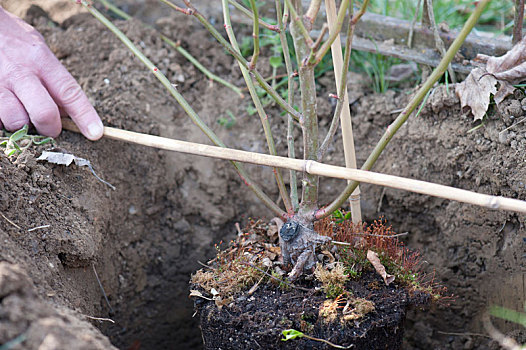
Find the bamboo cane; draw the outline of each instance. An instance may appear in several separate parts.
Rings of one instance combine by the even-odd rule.
[[[351,180],[389,187],[475,205],[492,209],[496,209],[526,213],[526,201],[498,196],[487,195],[433,183],[356,169],[347,168],[329,165],[310,160],[292,159],[285,157],[275,156],[189,142],[133,132],[110,127],[104,127],[104,135],[108,138],[166,150],[221,159],[243,162],[274,167],[279,167],[299,171],[303,171],[309,174]],[[64,129],[76,132],[80,132],[77,126],[70,119],[62,119]]]
[[[342,48],[339,34],[331,46],[336,86],[337,86],[337,94],[339,98],[343,98],[343,108],[340,115],[344,150],[345,163],[346,167],[356,169],[357,167],[355,150],[351,117],[347,89],[345,86],[343,91],[339,91],[340,87],[339,84],[342,74],[347,74],[347,72],[342,72],[343,63]],[[351,218],[354,223],[358,223],[362,221],[360,201],[360,189],[358,185],[349,198],[351,210]],[[335,0],[325,0],[327,21],[329,26],[329,34],[335,30],[337,18]]]

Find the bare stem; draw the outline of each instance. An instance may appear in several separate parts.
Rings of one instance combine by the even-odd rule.
[[[450,63],[481,15],[486,6],[492,0],[482,0],[468,19],[458,36],[451,45],[439,64],[394,122],[390,125],[362,167],[361,170],[370,170],[375,163],[382,152],[395,134],[406,121],[423,99],[434,84],[444,73]],[[344,203],[358,185],[358,182],[352,181],[345,189],[335,200],[326,207],[319,210],[314,214],[316,219],[320,219],[330,215]]]
[[[297,25],[299,31],[303,37],[306,43],[309,47],[312,47],[313,43],[313,41],[309,34],[309,32],[305,26],[300,16],[294,7],[291,2],[291,0],[285,0],[286,4],[286,6],[290,12],[291,18],[291,23],[293,23]]]
[[[310,24],[311,29],[313,25],[319,12],[319,10],[321,6],[321,0],[311,0],[310,4],[304,16],[304,19]]]
[[[249,69],[249,62],[226,41],[223,37],[202,14],[193,7],[191,7],[191,15],[195,16],[217,41],[237,60],[246,68]],[[263,76],[255,69],[250,71],[251,73],[259,84],[267,94],[273,98],[280,107],[284,109],[287,113],[291,114],[296,121],[298,121],[302,118],[301,113],[298,112],[290,105],[268,84]],[[186,0],[184,1],[187,6],[191,6],[190,1]],[[163,2],[169,0],[162,0]]]
[[[407,45],[410,49],[412,46],[412,42],[414,30],[420,9],[422,0],[418,0],[412,22],[411,23],[407,41]]]
[[[290,27],[299,67],[299,76],[303,119],[300,123],[302,128],[304,152],[304,159],[309,160],[315,160],[317,155],[318,143],[318,125],[316,107],[316,89],[314,75],[314,67],[300,64],[304,58],[308,56],[311,51],[302,33],[300,21],[293,21]],[[317,208],[319,177],[305,172],[302,182],[302,200],[300,206],[300,216]],[[297,9],[301,10],[301,1],[297,0],[296,3]],[[290,7],[291,13],[297,13],[296,9]],[[290,0],[286,2],[290,5]]]
[[[288,79],[287,101],[291,106],[294,105],[294,86],[292,62],[291,62],[289,49],[285,32],[285,28],[288,16],[284,14],[282,16],[281,0],[276,0],[276,12],[278,21],[278,25],[280,30],[279,35],[283,53]],[[287,122],[287,135],[288,157],[292,159],[296,159],[294,144],[294,125],[292,116],[288,113]],[[299,205],[297,182],[297,176],[296,171],[292,170],[290,172],[290,193],[292,205],[294,212],[298,211]]]
[[[213,143],[221,147],[227,147],[217,136],[201,119],[180,93],[176,89],[166,77],[115,25],[101,14],[98,10],[93,7],[85,0],[81,0],[81,4],[98,20],[115,34],[136,57],[145,65],[166,88],[192,120]],[[236,162],[232,162],[242,179],[245,183],[267,207],[280,217],[287,218],[287,214],[280,208],[250,179],[242,164]]]
[[[435,46],[440,53],[442,57],[445,55],[446,50],[443,42],[440,36],[438,28],[436,24],[433,7],[432,0],[426,0],[428,13],[428,17],[430,22],[431,27],[433,31],[435,42]],[[451,79],[453,83],[456,83],[456,75],[450,63],[448,67],[448,72]]]
[[[252,20],[254,20],[254,17],[252,12],[244,7],[244,6],[238,3],[237,1],[233,0],[228,0],[230,4],[231,4],[237,9],[243,13],[247,16]],[[258,20],[259,24],[265,28],[279,33],[281,31],[280,30],[279,26],[270,24],[266,22],[260,18],[258,18]]]
[[[342,0],[338,13],[337,21],[333,31],[330,35],[328,39],[322,46],[318,51],[312,51],[310,56],[307,61],[309,65],[315,66],[322,60],[325,55],[330,49],[334,41],[335,41],[341,30],[349,4],[349,0]]]
[[[515,44],[519,42],[522,38],[522,29],[524,17],[524,0],[515,0],[514,26],[513,31],[512,44]]]
[[[363,15],[368,4],[369,0],[365,0],[360,11],[354,17],[352,14],[352,9],[350,9],[351,17],[347,30],[346,37],[346,44],[344,54],[343,68],[340,83],[338,89],[338,96],[336,109],[328,132],[318,151],[318,161],[322,160],[328,147],[328,146],[335,134],[344,104],[344,99],[340,92],[344,90],[347,95],[346,85],[347,87],[347,76],[346,72],[348,72],[352,47],[352,40],[355,26],[359,19]]]
[[[313,45],[313,50],[317,50],[321,44],[323,40],[323,39],[326,34],[328,30],[328,26],[325,22],[322,27],[319,35]]]
[[[172,8],[177,11],[187,15],[191,15],[193,10],[190,6],[186,9],[180,7],[176,5],[169,1],[165,0],[159,0]]]
[[[254,84],[247,68],[246,68],[238,61],[241,71],[261,121],[270,155],[277,155],[274,139],[271,130],[270,124],[259,97],[257,94]],[[229,39],[233,48],[239,53],[240,53],[238,42],[232,29],[230,15],[228,5],[228,0],[222,0],[223,11],[225,27]],[[281,170],[277,168],[273,168],[279,191],[287,211],[289,214],[293,214],[293,211],[291,203],[282,175]],[[254,0],[250,1],[254,7],[255,5]],[[257,10],[254,14],[257,19]]]
[[[324,142],[326,141],[325,146],[322,145],[318,151],[318,159],[327,148],[329,142],[333,137],[339,119],[341,119],[341,124],[345,161],[346,167],[357,168],[356,155],[355,151],[351,117],[347,89],[347,73],[349,68],[350,56],[352,48],[352,38],[356,21],[353,21],[353,7],[349,5],[349,22],[347,30],[347,38],[345,52],[345,58],[342,59],[340,38],[339,34],[331,47],[336,84],[340,83],[337,87],[338,100],[333,120],[330,129]],[[353,223],[358,223],[362,221],[360,198],[360,189],[358,186],[352,193],[350,202],[352,218]],[[336,14],[336,6],[334,0],[325,0],[328,23],[331,31],[334,30]],[[367,0],[361,5],[364,12],[367,4]]]
[[[211,72],[205,67],[201,63],[179,44],[175,42],[166,36],[162,34],[160,34],[161,39],[167,44],[175,49],[189,61],[198,69],[210,79],[219,83],[231,89],[235,92],[243,99],[244,95],[241,90],[241,89]],[[123,19],[128,20],[133,17],[121,10],[110,2],[106,0],[97,0],[104,5],[107,9]],[[154,28],[146,24],[144,25],[149,28]]]
[[[252,32],[253,39],[253,43],[254,49],[253,54],[251,60],[249,64],[249,70],[251,70],[255,69],[260,52],[259,39],[259,21],[254,19],[253,24],[253,34]],[[250,3],[252,10],[254,18],[259,19],[258,11],[255,0],[250,0]]]

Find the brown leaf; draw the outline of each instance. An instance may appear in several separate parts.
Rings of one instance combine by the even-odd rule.
[[[515,91],[515,87],[508,82],[506,81],[499,81],[500,86],[499,87],[497,92],[494,96],[494,100],[497,105],[499,105],[507,96],[511,95]]]
[[[387,286],[395,280],[395,276],[388,274],[387,273],[384,266],[383,266],[378,257],[378,254],[373,251],[369,250],[367,252],[367,258],[371,263],[379,275],[383,278],[383,279]]]
[[[490,95],[493,94],[496,104],[499,105],[508,95],[512,94],[515,89],[512,85],[522,81],[526,80],[526,36],[520,41],[513,48],[504,55],[500,57],[495,57],[478,54],[474,61],[478,62],[487,63],[485,68],[477,68],[472,71],[465,81],[456,85],[456,94],[460,97],[462,108],[469,106],[476,120],[482,119],[488,108]],[[495,86],[498,81],[500,88],[496,91]]]
[[[526,76],[526,72],[523,67],[521,70],[516,69],[526,61],[526,35],[521,41],[516,44],[513,48],[504,55],[500,57],[488,57],[486,68],[488,72],[494,74],[499,79],[506,80],[510,82],[517,79],[524,79]],[[514,74],[510,72],[514,70]]]
[[[491,94],[495,95],[497,91],[496,86],[497,80],[491,75],[483,75],[487,72],[482,68],[474,68],[469,75],[462,83],[456,85],[456,93],[460,99],[462,109],[463,111],[466,106],[471,108],[475,120],[482,120],[488,108]]]
[[[214,300],[211,298],[205,297],[200,291],[196,290],[190,290],[189,298],[190,297],[199,297],[208,300]]]

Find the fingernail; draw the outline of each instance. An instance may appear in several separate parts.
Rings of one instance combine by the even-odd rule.
[[[98,121],[100,122],[95,122],[90,124],[88,127],[88,128],[87,132],[90,139],[98,139],[102,136],[103,132],[103,127],[102,122]]]

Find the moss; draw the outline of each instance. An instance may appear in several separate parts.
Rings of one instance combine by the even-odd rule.
[[[318,263],[315,268],[314,275],[318,281],[322,282],[322,287],[325,293],[327,298],[334,299],[341,295],[346,293],[345,284],[348,279],[348,275],[346,275],[344,267],[342,263],[335,263],[331,270]]]

